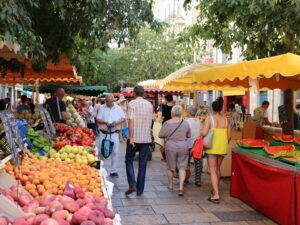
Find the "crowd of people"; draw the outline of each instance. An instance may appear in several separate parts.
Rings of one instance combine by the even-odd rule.
[[[35,111],[35,107],[31,98],[30,98],[25,95],[21,95],[20,98],[17,99],[17,107],[16,109],[18,114],[22,114],[24,110],[30,111],[33,115]],[[11,100],[10,98],[6,98],[4,99],[0,99],[0,111],[5,110],[10,110],[12,109]]]

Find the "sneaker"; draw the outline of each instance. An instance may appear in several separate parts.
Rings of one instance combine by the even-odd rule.
[[[118,173],[114,172],[115,173],[112,173],[111,172],[110,177],[114,178],[118,178],[119,177]]]
[[[137,191],[136,190],[133,186],[132,188],[129,188],[125,193],[125,195],[129,195]]]

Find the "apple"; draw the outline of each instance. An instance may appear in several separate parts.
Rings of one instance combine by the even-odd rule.
[[[104,221],[104,215],[101,211],[97,210],[93,210],[92,213],[91,211],[88,217],[88,219],[92,221],[97,225],[102,225]]]

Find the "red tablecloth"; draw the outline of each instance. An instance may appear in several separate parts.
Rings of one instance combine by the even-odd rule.
[[[295,175],[293,172],[265,165],[241,154],[233,152],[232,157],[232,171],[230,192],[231,196],[236,197],[240,199],[273,220],[283,225],[290,225],[295,224]],[[300,176],[298,180],[300,183]]]
[[[296,217],[297,225],[300,225],[300,175],[299,173],[296,177]]]

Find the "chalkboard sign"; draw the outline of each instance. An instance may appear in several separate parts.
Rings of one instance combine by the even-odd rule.
[[[285,105],[282,105],[278,107],[279,117],[280,124],[284,124],[288,122],[287,119],[287,110]]]
[[[44,124],[44,125],[46,132],[46,138],[50,141],[52,141],[55,135],[55,129],[49,114],[48,111],[42,108],[41,107],[40,112],[41,118]]]

